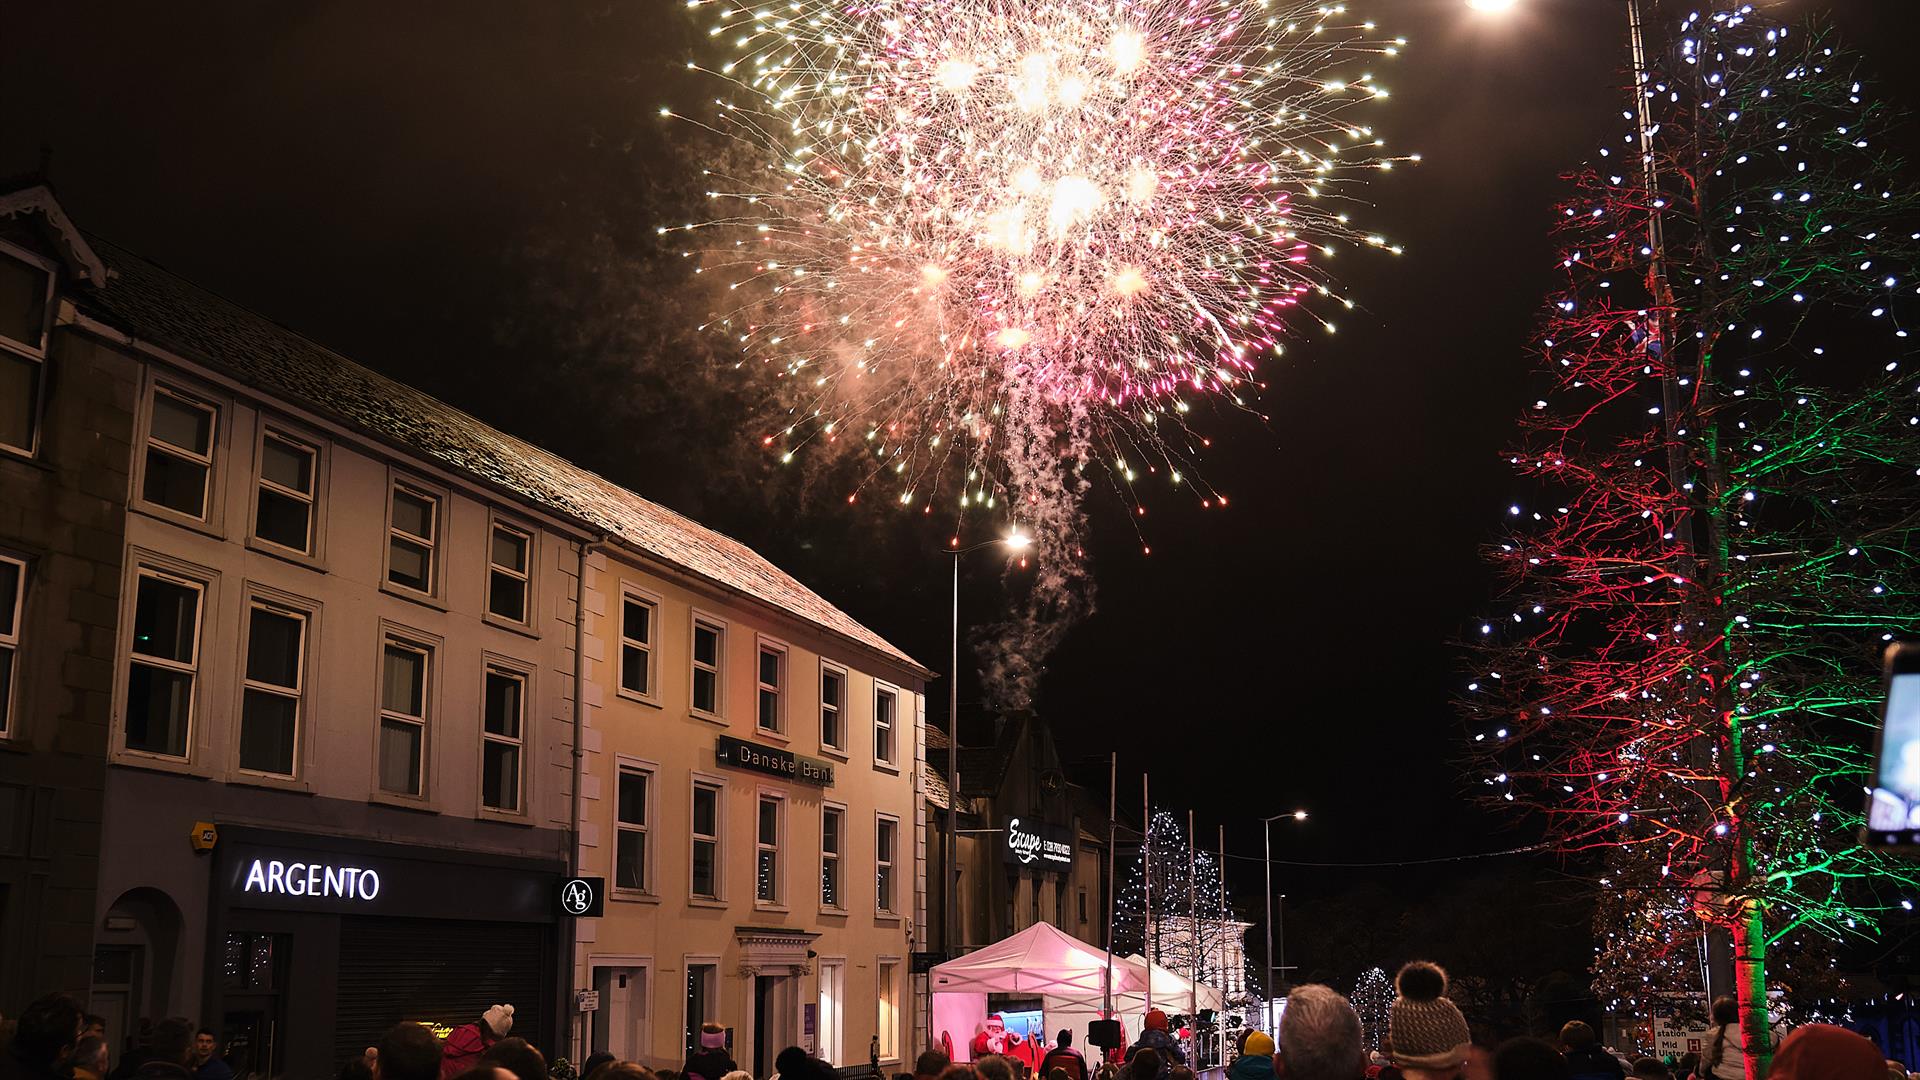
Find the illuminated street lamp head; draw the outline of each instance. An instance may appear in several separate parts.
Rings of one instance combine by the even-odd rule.
[[[1303,809],[1294,811],[1293,816],[1294,820],[1299,821],[1304,821],[1309,817],[1308,812]]]
[[[1517,6],[1518,0],[1466,0],[1467,6],[1473,10],[1490,13],[1504,13],[1512,10]]]
[[[1005,544],[1011,550],[1016,552],[1023,551],[1031,545],[1032,541],[1030,537],[1016,529],[1010,532],[1005,538]]]

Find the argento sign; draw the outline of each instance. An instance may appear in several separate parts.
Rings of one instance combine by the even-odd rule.
[[[1007,861],[1025,867],[1062,873],[1072,869],[1073,851],[1070,833],[1066,829],[1036,821],[1024,821],[1018,817],[1007,820],[1003,852]]]
[[[364,902],[372,902],[379,897],[381,883],[379,874],[373,869],[347,865],[259,858],[253,858],[245,871],[241,892],[297,897],[301,896]]]
[[[721,735],[715,748],[719,764],[763,773],[821,787],[831,786],[834,781],[834,767],[832,763],[781,749]]]

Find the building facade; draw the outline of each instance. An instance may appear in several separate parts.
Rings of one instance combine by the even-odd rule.
[[[723,1019],[746,1054],[832,1023],[849,1060],[906,1053],[908,971],[922,867],[917,846],[924,669],[749,549],[72,228],[44,187],[0,197],[0,308],[0,390],[0,823],[0,1011],[53,988],[84,993],[119,1047],[151,1019],[181,1013],[221,1032],[230,1063],[268,1076],[333,1068],[401,1019],[449,1029],[501,1001],[516,1006],[515,1032],[556,1054],[619,1043],[649,1061],[678,1063],[686,1024]],[[604,874],[616,888],[602,916],[582,919],[567,899],[579,877]]]
[[[605,917],[582,920],[574,960],[577,986],[598,991],[598,1009],[583,1019],[582,1045],[659,1067],[678,1068],[707,1020],[729,1028],[734,1059],[756,1076],[771,1076],[779,1049],[802,1044],[838,1066],[877,1060],[886,1072],[912,1060],[910,962],[916,939],[918,794],[926,671],[875,637],[818,626],[617,551],[588,560],[588,640],[607,644],[587,655],[589,700],[580,838],[582,868],[607,880]]]

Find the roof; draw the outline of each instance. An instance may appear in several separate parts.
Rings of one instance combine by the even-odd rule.
[[[637,551],[822,628],[921,672],[927,669],[744,544],[648,500],[546,450],[487,425],[471,415],[350,360],[290,330],[199,287],[117,245],[88,236],[114,275],[102,288],[76,290],[73,299],[84,312],[152,344],[411,451],[428,460],[507,491],[525,501],[605,533]]]

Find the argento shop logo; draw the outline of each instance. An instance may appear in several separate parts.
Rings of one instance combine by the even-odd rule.
[[[1071,849],[1060,841],[1045,838],[1040,833],[1023,829],[1019,818],[1013,818],[1008,821],[1008,847],[1016,860],[1023,865],[1030,865],[1038,861],[1054,864],[1071,864]]]
[[[244,879],[242,891],[291,896],[304,896],[373,902],[379,894],[381,883],[378,873],[371,869],[315,863],[254,859]]]

